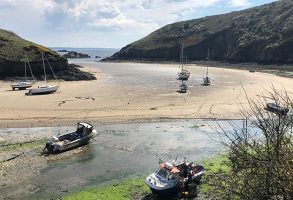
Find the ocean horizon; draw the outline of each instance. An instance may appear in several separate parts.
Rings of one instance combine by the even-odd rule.
[[[71,64],[71,62],[75,63],[87,61],[98,61],[102,59],[110,56],[120,50],[121,49],[109,48],[92,48],[80,47],[74,48],[76,47],[49,47],[51,50],[56,51],[58,54],[63,55],[67,52],[57,52],[60,51],[61,50],[74,51],[85,54],[87,54],[92,58],[76,58],[68,59]],[[95,58],[96,56],[101,57],[99,58]]]

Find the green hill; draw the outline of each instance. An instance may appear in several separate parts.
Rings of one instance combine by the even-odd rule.
[[[281,0],[273,3],[240,11],[197,19],[179,22],[167,25],[157,30],[145,37],[124,47],[118,52],[105,60],[138,60],[161,61],[167,60],[178,61],[181,44],[184,46],[184,54],[190,60],[202,60],[206,58],[208,49],[210,49],[210,60],[233,62],[255,62],[268,64],[272,63],[293,64],[293,0]]]
[[[42,51],[48,59],[51,66],[59,79],[70,80],[91,80],[96,78],[93,75],[83,72],[78,69],[73,65],[68,65],[67,59],[64,58],[55,52],[45,47],[31,42],[23,39],[14,33],[12,32],[0,29],[0,79],[8,79],[21,78],[24,74],[24,61],[29,60],[34,75],[40,79],[43,75],[43,69],[41,53]],[[48,79],[53,78],[52,73],[48,72]]]

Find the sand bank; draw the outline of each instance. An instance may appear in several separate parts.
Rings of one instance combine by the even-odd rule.
[[[26,96],[24,91],[12,91],[9,82],[0,82],[0,127],[24,127],[70,125],[78,121],[91,121],[104,123],[111,122],[161,120],[161,119],[194,118],[212,118],[231,119],[240,118],[238,112],[241,107],[247,105],[245,91],[249,97],[255,97],[266,89],[270,89],[273,85],[277,88],[286,89],[292,96],[293,80],[289,78],[279,77],[274,75],[261,73],[253,73],[243,70],[216,68],[209,69],[212,80],[212,86],[201,86],[203,76],[207,68],[199,66],[188,66],[191,73],[189,84],[189,91],[185,94],[181,94],[177,92],[179,82],[175,79],[178,69],[178,65],[164,64],[120,63],[86,63],[83,70],[90,71],[96,74],[98,80],[92,81],[66,82],[54,82],[51,84],[59,84],[60,88],[58,92],[54,94],[37,96]],[[41,83],[35,83],[36,86]]]

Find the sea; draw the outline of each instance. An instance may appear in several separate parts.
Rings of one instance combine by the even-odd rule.
[[[119,51],[121,49],[109,48],[82,48],[64,47],[50,47],[50,49],[57,52],[58,54],[63,55],[67,53],[68,52],[59,52],[62,50],[71,51],[75,51],[79,53],[89,54],[88,55],[92,58],[80,58],[68,59],[69,63],[74,63],[91,62],[99,61],[104,58],[111,56],[115,53]],[[96,58],[97,55],[100,58]]]

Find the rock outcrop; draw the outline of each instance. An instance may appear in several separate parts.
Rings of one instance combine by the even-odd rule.
[[[71,51],[63,55],[64,58],[92,58],[87,54],[85,54],[74,51]]]
[[[20,78],[24,76],[24,62],[29,60],[30,64],[32,70],[34,75],[38,78],[42,78],[44,74],[42,61],[41,52],[43,52],[53,69],[58,79],[71,80],[91,80],[96,78],[94,76],[86,72],[81,71],[72,65],[68,65],[68,61],[57,53],[45,47],[31,42],[23,39],[14,33],[12,32],[0,29],[0,79],[5,80],[11,80],[15,78]],[[50,71],[48,71],[48,78],[50,78]]]

